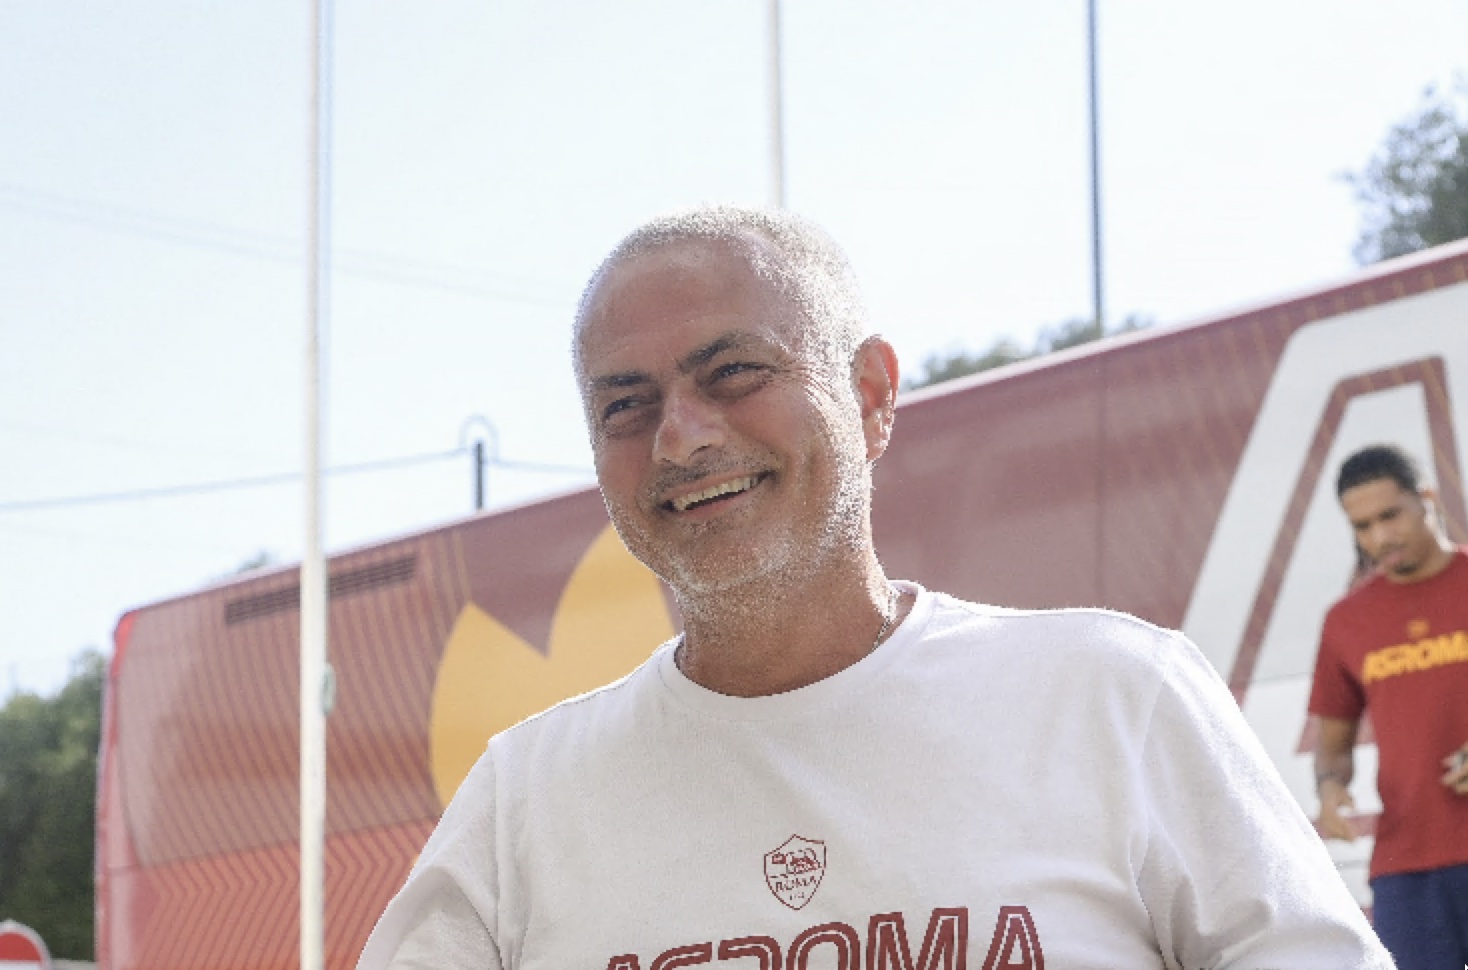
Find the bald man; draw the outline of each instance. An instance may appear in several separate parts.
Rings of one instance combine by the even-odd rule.
[[[673,589],[685,629],[627,678],[540,714],[492,739],[365,948],[360,967],[659,970],[719,963],[750,970],[1129,967],[1387,969],[1391,964],[1219,679],[1186,639],[1128,616],[1096,610],[1016,611],[969,603],[885,575],[871,530],[872,469],[891,440],[899,372],[892,346],[870,335],[851,270],[836,244],[808,223],[783,213],[712,207],[657,220],[632,233],[607,258],[588,285],[574,327],[574,357],[602,495],[623,543]]]

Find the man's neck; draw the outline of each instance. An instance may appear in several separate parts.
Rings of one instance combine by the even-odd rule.
[[[1426,581],[1440,574],[1452,563],[1457,551],[1456,547],[1444,537],[1438,537],[1432,553],[1418,568],[1408,575],[1385,574],[1387,579],[1399,585],[1409,585]]]
[[[896,596],[874,556],[850,573],[797,584],[775,580],[704,596],[678,596],[686,632],[675,656],[680,670],[697,684],[725,695],[752,697],[787,692],[827,678],[864,658],[875,648],[879,633],[889,634],[909,608],[911,597]]]

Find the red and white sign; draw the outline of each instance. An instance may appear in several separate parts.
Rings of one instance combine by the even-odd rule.
[[[49,954],[44,943],[36,933],[28,927],[13,921],[7,920],[0,923],[0,970],[51,970],[52,964]]]

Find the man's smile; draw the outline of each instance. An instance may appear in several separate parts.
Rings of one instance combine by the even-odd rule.
[[[663,510],[681,513],[712,504],[749,491],[761,484],[768,476],[769,471],[723,481],[667,500],[662,503]]]

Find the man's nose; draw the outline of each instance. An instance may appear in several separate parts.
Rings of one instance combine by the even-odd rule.
[[[716,404],[703,397],[696,388],[679,388],[669,391],[665,397],[653,446],[654,460],[679,465],[686,464],[697,452],[706,447],[716,447],[723,444],[725,431],[723,417]]]

